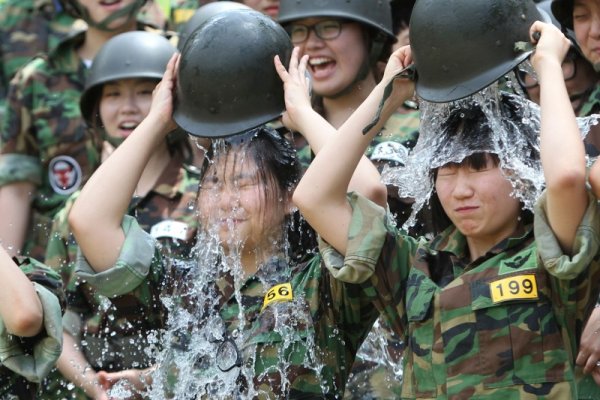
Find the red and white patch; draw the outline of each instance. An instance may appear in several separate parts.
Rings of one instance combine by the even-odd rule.
[[[52,188],[56,193],[63,195],[69,195],[76,191],[80,186],[82,179],[82,174],[80,165],[71,157],[63,155],[54,158],[50,161],[49,168],[49,181]]]

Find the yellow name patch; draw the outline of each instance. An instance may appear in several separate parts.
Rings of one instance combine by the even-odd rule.
[[[277,285],[276,285],[269,289],[264,298],[263,305],[261,311],[265,309],[269,304],[276,302],[291,301],[293,300],[293,296],[291,284],[289,282]]]
[[[495,304],[496,303],[512,300],[527,299],[537,299],[538,297],[537,284],[535,275],[520,275],[502,279],[489,283],[492,300]]]

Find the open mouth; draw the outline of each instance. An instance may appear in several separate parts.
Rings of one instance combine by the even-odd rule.
[[[310,57],[308,64],[314,78],[317,79],[328,74],[335,68],[336,64],[335,60],[331,58],[327,57]]]
[[[121,3],[123,1],[121,0],[101,0],[100,3],[103,6],[113,6]]]
[[[120,130],[127,131],[131,132],[132,131],[140,124],[136,122],[124,122],[120,124],[119,123],[118,127]]]

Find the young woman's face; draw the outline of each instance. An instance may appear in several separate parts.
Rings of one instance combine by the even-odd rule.
[[[276,233],[280,232],[285,215],[285,209],[286,199],[277,199],[277,190],[273,189],[274,181],[265,182],[258,168],[251,155],[236,151],[230,151],[228,155],[220,157],[211,165],[203,178],[198,200],[199,208],[199,216],[201,225],[211,232],[217,232],[221,243],[226,249],[231,245],[238,246],[242,244],[244,251],[253,251],[268,246]]]
[[[275,19],[277,19],[279,12],[279,6],[280,0],[243,0],[242,3]]]
[[[596,0],[575,0],[573,11],[573,25],[575,34],[577,41],[580,46],[585,57],[594,65],[600,65],[600,1]]]
[[[491,158],[487,156],[487,163],[484,168],[477,170],[461,164],[454,164],[443,167],[438,170],[435,187],[443,209],[451,221],[465,236],[475,238],[496,238],[500,240],[511,234],[516,227],[521,207],[520,202],[509,194],[514,190],[511,183],[504,177],[500,168],[496,166]]]
[[[125,79],[107,83],[103,85],[99,109],[102,122],[106,132],[110,136],[120,138],[126,138],[141,122],[147,115],[150,109],[152,97],[152,93],[157,83],[156,81],[143,79]]]
[[[93,21],[97,23],[104,21],[114,13],[134,3],[137,0],[78,0],[79,4],[85,8],[89,14],[89,18]],[[128,21],[128,14],[116,19],[109,24],[107,28],[118,28]]]
[[[331,18],[309,18],[293,22],[289,28],[293,32],[295,26],[301,25],[311,28],[317,24],[326,21],[335,21],[341,24],[341,30],[336,38],[330,39],[323,39],[318,37],[314,29],[310,29],[307,39],[294,45],[300,46],[300,53],[309,55],[309,71],[312,77],[313,90],[315,94],[325,97],[333,97],[340,93],[354,83],[368,59],[368,49],[362,27],[359,23],[336,20]]]

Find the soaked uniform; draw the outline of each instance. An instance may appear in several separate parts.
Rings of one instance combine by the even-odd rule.
[[[100,139],[86,128],[80,114],[79,100],[84,87],[88,69],[75,52],[85,38],[85,32],[79,32],[61,42],[49,55],[36,57],[22,68],[11,83],[8,98],[7,110],[0,134],[0,186],[18,182],[30,182],[38,188],[32,202],[30,220],[22,253],[40,260],[44,258],[52,218],[60,210],[67,198],[84,184],[100,162]]]
[[[162,257],[152,239],[140,229],[132,218],[126,216],[122,225],[126,238],[118,260],[112,269],[96,274],[83,259],[78,260],[77,273],[113,300],[126,293],[137,297],[142,307],[153,311],[144,314],[158,319],[162,316],[154,310],[164,306],[160,299],[164,287],[171,293],[178,293],[174,299],[187,299],[185,304],[174,308],[181,314],[192,304],[197,304],[198,309],[189,311],[189,321],[196,322],[192,328],[184,324],[179,342],[170,341],[172,351],[189,357],[184,366],[190,370],[179,371],[180,380],[193,375],[192,388],[184,392],[194,398],[220,399],[257,398],[341,398],[355,352],[379,314],[369,303],[360,304],[359,287],[335,281],[322,267],[318,256],[309,262],[290,267],[283,257],[274,257],[236,287],[231,271],[224,268],[213,268],[215,276],[198,290],[208,293],[199,298],[192,297],[195,292],[178,286],[196,281],[198,259],[192,261],[193,266]],[[194,354],[189,344],[210,334],[215,336],[205,341],[211,346],[201,358]],[[240,358],[239,362],[219,370],[221,363],[235,353]],[[235,351],[224,354],[218,349],[229,340],[235,343]],[[231,384],[225,387],[226,394],[216,386],[227,378]],[[177,392],[174,398],[183,398],[181,392]],[[216,325],[222,327],[216,332],[211,332]],[[206,387],[197,382],[207,382]],[[212,299],[210,306],[204,304]]]
[[[418,240],[400,234],[385,224],[384,209],[355,194],[350,196],[353,216],[349,231],[348,251],[344,260],[334,249],[323,244],[322,252],[328,268],[340,280],[362,282],[363,296],[370,299],[408,344],[404,354],[404,374],[402,398],[472,399],[478,398],[527,399],[576,399],[574,363],[582,327],[598,296],[597,282],[600,277],[598,253],[599,233],[596,199],[590,196],[590,204],[577,231],[572,258],[564,255],[546,220],[544,195],[536,206],[534,227],[525,227],[500,243],[479,259],[469,263],[466,239],[453,225],[431,241]]]
[[[586,117],[591,115],[600,113],[600,83],[597,83],[592,89],[587,99],[576,112],[578,117]],[[600,135],[598,125],[596,125],[591,127],[587,138],[584,142],[586,146],[586,152],[589,156],[594,157],[600,155],[600,143],[598,139],[592,140],[588,140]]]
[[[21,269],[33,284],[43,307],[44,319],[44,328],[40,334],[31,338],[22,338],[9,334],[4,324],[0,319],[0,398],[4,400],[22,400],[35,399],[39,384],[44,377],[54,365],[61,354],[62,336],[61,322],[64,299],[60,277],[54,271],[33,259],[22,257],[15,260]]]
[[[78,247],[69,229],[67,216],[79,193],[75,192],[54,219],[53,227],[46,254],[46,263],[61,274],[65,287],[67,302],[67,312],[64,319],[64,329],[83,343],[82,348],[87,360],[95,370],[116,371],[133,368],[144,368],[151,365],[151,349],[156,334],[151,332],[157,327],[148,322],[153,320],[130,304],[126,296],[120,300],[122,308],[116,308],[111,302],[74,274],[75,263]],[[195,235],[197,220],[195,202],[198,189],[198,178],[183,168],[182,157],[174,156],[159,178],[152,190],[144,197],[133,197],[128,214],[136,218],[141,228],[150,233],[160,244],[161,253],[166,255],[181,256],[189,254]]]
[[[56,7],[58,2],[51,0],[6,0],[0,7],[0,112],[3,112],[5,99],[7,94],[9,82],[16,73],[18,69],[39,53],[46,53],[55,48],[62,39],[75,30],[84,29],[85,23],[76,23],[74,18]]]

